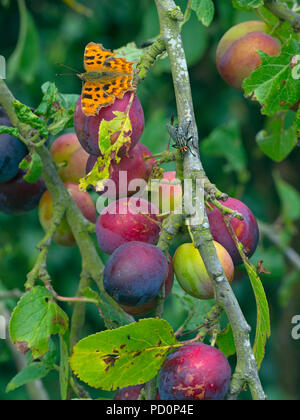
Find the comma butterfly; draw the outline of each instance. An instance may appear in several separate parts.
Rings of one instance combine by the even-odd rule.
[[[86,72],[77,76],[84,81],[82,92],[82,110],[86,116],[93,116],[97,114],[101,108],[113,104],[116,98],[122,98],[127,91],[131,91],[136,89],[132,86],[133,76],[133,62],[127,62],[125,58],[117,58],[115,53],[113,53],[109,50],[105,49],[102,45],[91,42],[86,46],[84,56],[84,65]]]

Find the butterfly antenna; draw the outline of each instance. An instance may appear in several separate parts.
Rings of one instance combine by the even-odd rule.
[[[60,63],[56,63],[57,66],[60,66],[72,71],[73,72],[77,74],[81,73],[80,72],[80,71],[67,65]]]
[[[64,73],[60,74],[56,74],[56,77],[67,76],[74,76],[74,73]]]

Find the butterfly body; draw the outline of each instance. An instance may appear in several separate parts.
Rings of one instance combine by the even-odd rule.
[[[85,49],[84,60],[84,65],[86,72],[78,75],[79,78],[84,81],[82,92],[82,108],[85,115],[89,116],[96,115],[102,107],[105,107],[113,104],[116,98],[122,98],[127,91],[134,90],[132,85],[133,77],[133,63],[127,62],[125,58],[116,58],[116,54],[104,48],[101,44],[89,43]]]

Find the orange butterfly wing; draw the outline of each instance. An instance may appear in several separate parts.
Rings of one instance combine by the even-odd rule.
[[[96,72],[103,71],[102,68],[103,64],[107,58],[116,56],[114,55],[116,54],[106,49],[100,44],[98,44],[91,42],[86,46],[84,56],[84,66],[86,71],[89,72]]]
[[[110,94],[105,92],[101,83],[97,82],[92,82],[88,81],[84,83],[82,92],[82,96],[81,103],[83,112],[87,116],[93,116],[97,114],[101,108],[110,105],[115,102],[115,97]]]
[[[113,104],[116,98],[122,98],[127,91],[135,90],[132,85],[133,77],[133,63],[127,62],[125,58],[119,58],[115,57],[116,54],[104,48],[101,44],[89,43],[86,47],[84,57],[84,65],[87,72],[99,72],[99,80],[91,81],[86,81],[84,84],[82,94],[82,108],[85,115],[89,116],[97,114],[101,108]],[[111,77],[101,80],[101,75],[104,71],[107,74],[111,73]]]

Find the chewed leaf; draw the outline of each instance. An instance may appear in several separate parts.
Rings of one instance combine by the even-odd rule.
[[[49,340],[51,335],[60,334],[64,334],[68,327],[68,320],[67,316],[57,304],[53,300],[51,293],[44,287],[39,286],[34,288],[23,296],[20,300],[12,315],[9,328],[11,340],[14,344],[25,352],[31,349],[33,358],[40,358],[49,351]]]
[[[20,138],[20,133],[18,129],[14,127],[2,126],[0,126],[0,134],[8,134],[14,137],[19,138]]]
[[[69,94],[60,94],[55,84],[51,82],[46,82],[42,87],[43,97],[41,102],[35,112],[37,115],[42,116],[49,124],[49,131],[52,135],[56,135],[64,129],[72,126],[73,115],[75,108],[79,95]]]
[[[297,76],[297,65],[294,64],[294,60],[300,53],[300,43],[292,38],[289,43],[283,47],[280,56],[272,57],[261,51],[259,51],[262,61],[260,67],[253,72],[249,78],[245,79],[243,85],[246,95],[251,96],[262,105],[262,113],[269,116],[275,115],[278,112],[289,109],[299,100],[300,94],[300,80]]]
[[[99,148],[102,155],[97,160],[91,172],[84,178],[80,179],[80,189],[85,190],[90,186],[95,187],[96,191],[102,191],[105,185],[105,181],[110,178],[110,167],[113,160],[119,163],[121,159],[118,155],[121,148],[125,147],[129,149],[131,141],[132,127],[129,115],[129,109],[128,112],[113,111],[115,118],[109,121],[102,120],[99,129]]]
[[[46,122],[41,118],[31,111],[31,109],[27,106],[16,100],[15,99],[12,103],[15,109],[18,119],[23,123],[27,124],[38,131],[39,131],[41,137],[46,138],[48,138],[49,133]]]
[[[25,157],[22,161],[19,166],[20,169],[27,170],[27,172],[23,179],[29,183],[34,183],[40,178],[43,168],[42,160],[38,154],[34,152],[28,156]]]
[[[173,330],[166,320],[159,319],[146,319],[114,330],[107,330],[88,337],[79,342],[73,349],[73,354],[70,360],[71,367],[76,376],[91,386],[99,389],[108,390],[113,390],[131,385],[141,384],[152,379],[157,373],[170,350],[182,346],[176,339]]]

